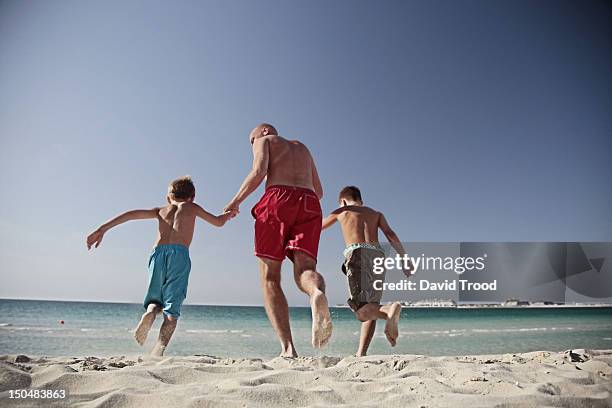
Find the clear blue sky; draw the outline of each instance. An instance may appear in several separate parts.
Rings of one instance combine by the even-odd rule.
[[[196,1],[108,1],[0,2],[0,242],[0,297],[141,301],[146,289],[146,261],[156,232],[153,222],[130,223],[110,232],[97,252],[87,253],[84,242],[87,232],[122,210],[163,204],[169,180],[190,173],[197,184],[197,201],[212,212],[219,211],[233,195],[252,164],[247,132],[260,121],[272,122],[284,136],[305,141],[316,158],[326,195],[322,203],[325,213],[335,208],[338,189],[350,183],[361,186],[366,203],[384,212],[404,241],[612,241],[612,5],[603,1],[346,1]],[[252,255],[252,220],[248,211],[261,193],[261,189],[243,204],[241,216],[221,230],[200,223],[191,251],[193,266],[188,301],[192,303],[261,304],[256,260]],[[342,242],[338,228],[322,236],[319,267],[327,280],[332,303],[344,302],[346,289],[340,269]],[[303,305],[307,301],[294,287],[288,264],[283,278],[291,305]]]

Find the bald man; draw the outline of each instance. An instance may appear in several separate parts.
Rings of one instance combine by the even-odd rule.
[[[317,348],[323,347],[330,340],[332,325],[326,297],[324,279],[316,270],[318,247],[322,221],[320,202],[323,192],[314,161],[307,147],[298,141],[291,141],[279,136],[277,131],[271,124],[261,124],[251,131],[249,138],[253,148],[253,166],[236,195],[226,207],[226,211],[239,211],[240,204],[266,179],[266,189],[264,195],[251,211],[255,221],[255,255],[259,258],[260,275],[266,313],[281,343],[281,357],[297,357],[290,330],[288,304],[280,284],[282,262],[286,256],[293,262],[295,281],[299,289],[309,296],[312,314],[312,345]]]

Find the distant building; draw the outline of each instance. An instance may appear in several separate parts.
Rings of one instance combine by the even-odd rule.
[[[424,300],[420,300],[407,304],[408,306],[417,307],[444,307],[448,308],[453,307],[457,307],[456,301],[449,299],[444,300],[438,299],[426,299]]]
[[[509,307],[526,306],[530,305],[530,302],[517,299],[507,299],[506,301],[502,303],[502,306]]]

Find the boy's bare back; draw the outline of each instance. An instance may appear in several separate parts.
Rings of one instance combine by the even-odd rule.
[[[222,226],[232,215],[228,213],[219,216],[215,216],[209,213],[197,204],[191,201],[172,201],[165,207],[154,208],[150,210],[152,216],[149,218],[156,218],[158,222],[158,233],[155,245],[174,244],[180,244],[189,247],[193,238],[195,227],[196,217],[199,217],[213,225],[218,226]]]
[[[357,243],[379,243],[378,234],[378,229],[381,228],[381,219],[383,218],[381,213],[365,206],[351,206],[343,206],[332,213],[337,215],[337,220],[340,224],[346,245]]]
[[[171,244],[179,244],[188,248],[192,242],[195,226],[195,219],[198,217],[211,224],[218,227],[223,226],[229,218],[235,217],[235,212],[229,211],[216,216],[208,212],[193,201],[195,194],[195,189],[189,177],[181,177],[170,184],[167,199],[169,205],[148,209],[138,209],[125,212],[103,224],[88,236],[86,241],[88,249],[99,246],[106,232],[116,226],[131,220],[156,219],[158,223],[158,231],[155,246]],[[175,191],[175,188],[184,188],[187,192],[179,190]],[[180,193],[182,197],[175,197]]]
[[[354,186],[345,186],[340,193],[338,201],[341,207],[332,212],[322,223],[322,228],[327,229],[336,222],[340,223],[345,243],[347,247],[353,244],[379,244],[378,232],[379,228],[383,233],[393,248],[401,255],[406,253],[397,235],[390,226],[383,213],[382,213],[364,205],[359,188]]]
[[[163,207],[155,209],[157,211],[158,229],[158,235],[155,245],[170,244],[180,244],[189,247],[193,237],[195,227],[196,211],[197,204],[190,202],[176,202]]]

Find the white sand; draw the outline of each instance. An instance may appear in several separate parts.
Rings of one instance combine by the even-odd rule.
[[[205,356],[150,358],[128,357],[97,358],[91,357],[82,359],[15,356],[0,356],[0,407],[51,406],[107,407],[165,407],[322,406],[454,407],[515,406],[612,407],[612,350],[604,351],[579,351],[573,354],[555,352],[453,357],[430,357],[417,355],[352,357],[342,359],[331,357],[286,359],[278,358],[265,362],[259,359],[227,359]],[[64,400],[10,400],[8,389],[65,389],[69,396]]]

